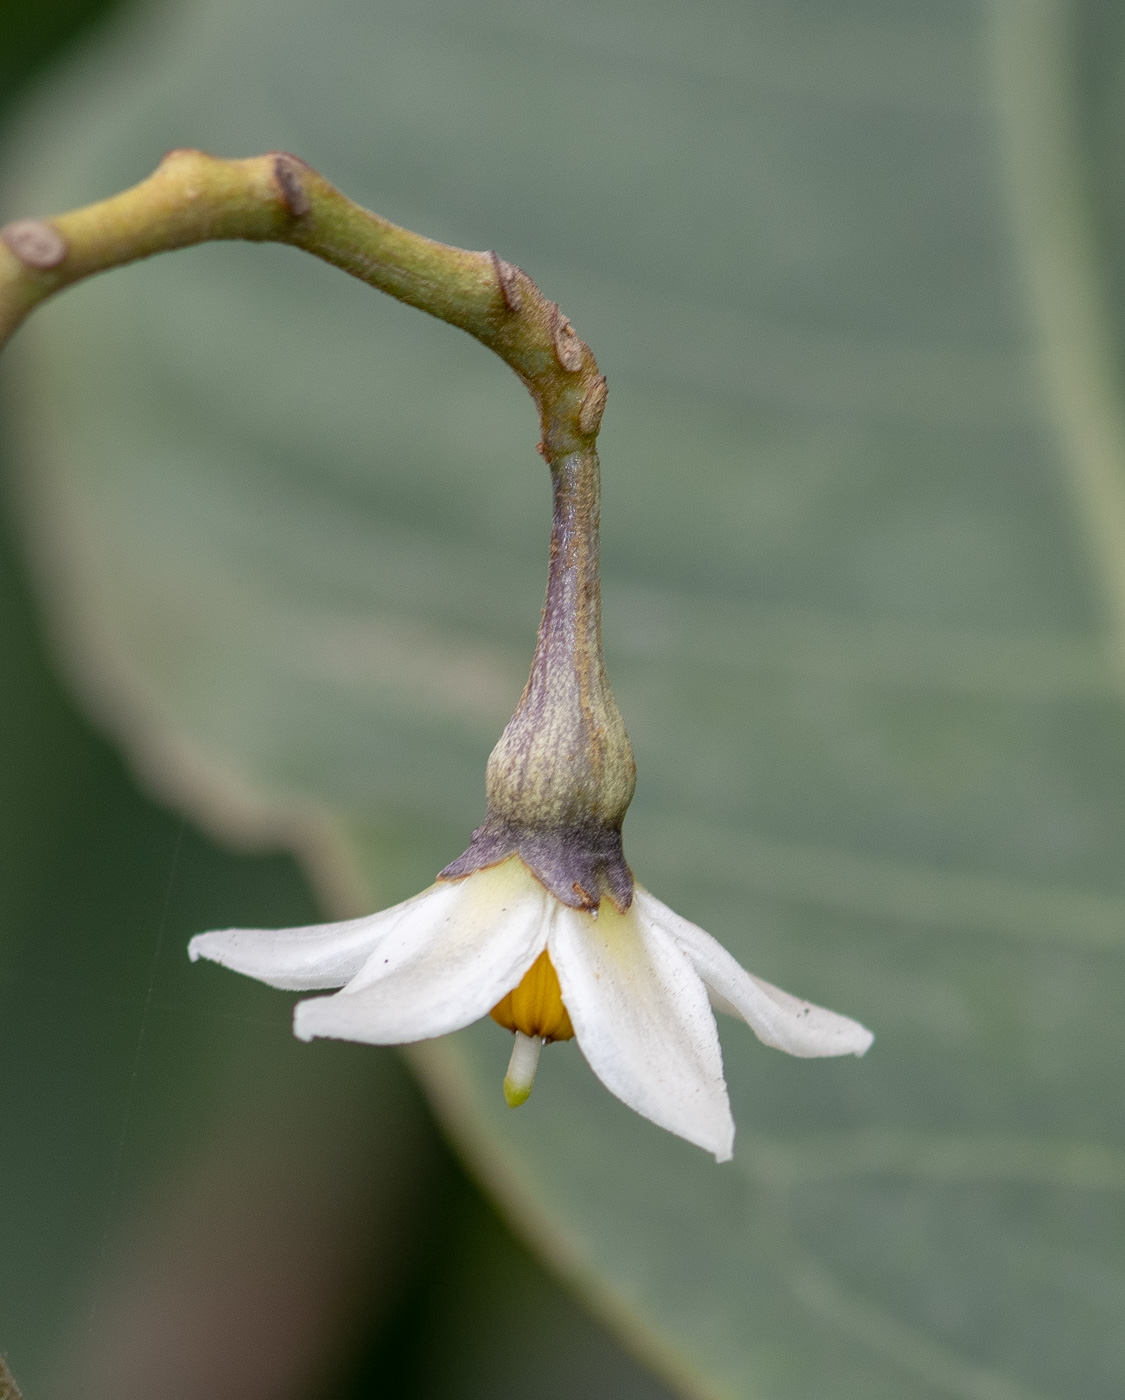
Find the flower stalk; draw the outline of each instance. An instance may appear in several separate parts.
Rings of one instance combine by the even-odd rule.
[[[621,826],[635,787],[635,762],[623,722],[610,689],[602,651],[599,570],[600,479],[597,453],[591,448],[563,455],[552,464],[554,505],[547,596],[528,682],[516,711],[490,757],[486,773],[488,814],[465,853],[442,872],[440,879],[461,878],[516,853],[558,900],[575,908],[596,911],[605,893],[623,913],[633,900],[634,880],[623,854]]]
[[[0,347],[35,306],[77,280],[164,251],[218,238],[284,242],[315,254],[376,288],[469,332],[505,360],[526,385],[540,413],[540,452],[552,469],[554,510],[547,598],[528,685],[488,764],[486,819],[464,854],[441,874],[455,880],[516,853],[559,900],[578,909],[596,910],[604,893],[624,912],[633,898],[633,878],[622,852],[621,824],[636,782],[632,751],[607,680],[602,652],[598,547],[600,484],[596,440],[606,400],[606,382],[589,350],[564,315],[523,272],[491,252],[459,250],[404,230],[353,203],[297,157],[281,152],[245,160],[222,160],[191,149],[170,152],[148,180],[110,199],[47,220],[18,219],[0,230]]]
[[[459,250],[397,227],[353,203],[298,158],[284,153],[227,161],[186,149],[169,153],[148,180],[107,200],[49,219],[22,219],[0,229],[0,347],[35,306],[77,280],[160,252],[218,238],[283,242],[319,256],[370,285],[470,333],[506,361],[529,390],[540,414],[540,452],[552,470],[554,508],[547,596],[527,686],[487,765],[487,816],[466,850],[428,889],[399,905],[356,920],[288,930],[228,929],[197,935],[188,951],[286,990],[336,991],[297,1003],[295,1034],[398,1045],[442,1036],[489,1015],[516,1036],[503,1092],[513,1107],[530,1095],[542,1044],[572,1038],[607,1089],[643,1116],[726,1160],[733,1150],[734,1131],[711,1004],[742,1019],[765,1044],[798,1056],[863,1055],[873,1036],[857,1022],[788,994],[747,972],[716,940],[637,885],[622,853],[621,826],[636,784],[632,752],[606,676],[601,637],[598,546],[600,487],[596,440],[606,400],[606,380],[568,320],[525,274],[493,253]]]

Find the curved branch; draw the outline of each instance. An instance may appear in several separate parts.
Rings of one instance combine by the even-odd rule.
[[[49,219],[16,221],[0,229],[0,348],[35,306],[77,280],[162,252],[213,240],[277,241],[302,248],[382,291],[468,332],[505,360],[527,386],[539,408],[546,459],[593,446],[605,401],[605,384],[593,356],[558,309],[523,272],[492,253],[460,250],[398,227],[353,203],[301,159],[281,152],[243,160],[224,160],[193,149],[171,151],[148,179],[116,196]]]
[[[214,239],[288,242],[329,262],[370,285],[468,332],[501,357],[525,383],[539,410],[542,440],[538,448],[550,465],[555,489],[548,593],[528,686],[488,765],[488,814],[468,850],[441,874],[455,880],[516,853],[560,900],[577,908],[596,909],[605,893],[624,911],[633,897],[633,878],[622,851],[621,826],[636,784],[632,751],[605,672],[601,639],[599,568],[599,467],[595,444],[606,400],[606,382],[589,350],[560,311],[522,271],[489,252],[466,252],[404,230],[353,203],[297,157],[281,152],[243,160],[222,160],[191,149],[170,152],[151,177],[120,195],[47,220],[19,220],[0,229],[0,348],[36,304],[84,277],[161,252]]]

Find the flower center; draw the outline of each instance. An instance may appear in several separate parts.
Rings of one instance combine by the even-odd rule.
[[[573,1027],[562,999],[559,980],[545,950],[531,966],[517,987],[500,1001],[490,1012],[492,1019],[509,1030],[543,1041],[567,1040],[574,1037]]]

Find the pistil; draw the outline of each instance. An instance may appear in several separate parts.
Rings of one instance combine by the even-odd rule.
[[[526,1035],[520,1031],[516,1031],[514,1044],[507,1072],[503,1082],[504,1097],[509,1107],[516,1108],[523,1104],[531,1094],[543,1041],[539,1038]]]

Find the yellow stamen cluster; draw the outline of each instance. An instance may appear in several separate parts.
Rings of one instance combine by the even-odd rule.
[[[569,1016],[563,1003],[558,977],[545,950],[533,964],[517,987],[497,1004],[490,1013],[492,1019],[509,1030],[545,1041],[567,1040],[573,1038],[574,1033]]]

